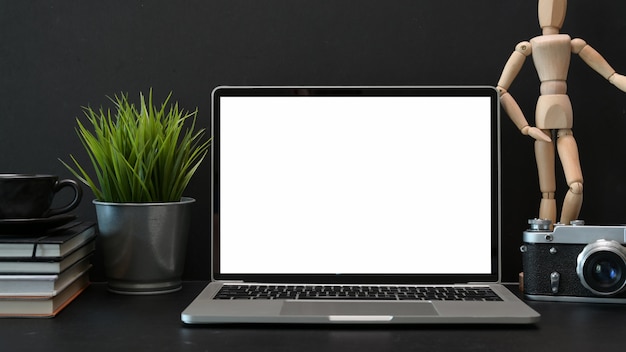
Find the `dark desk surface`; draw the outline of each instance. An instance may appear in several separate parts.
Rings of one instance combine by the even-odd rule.
[[[617,305],[529,302],[542,316],[541,322],[532,326],[404,326],[398,327],[380,326],[211,326],[193,327],[185,326],[180,320],[180,313],[207,283],[187,282],[182,290],[172,294],[156,296],[126,296],[109,293],[104,284],[93,284],[54,319],[0,319],[0,351],[212,351],[353,351],[472,351],[565,351],[594,350],[601,351],[624,350],[626,335],[626,305]]]

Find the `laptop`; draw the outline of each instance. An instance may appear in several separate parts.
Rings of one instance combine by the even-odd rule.
[[[499,97],[494,87],[244,87],[222,86],[212,92],[212,128],[214,136],[211,154],[214,169],[212,183],[212,281],[180,315],[186,324],[237,323],[352,323],[407,324],[430,323],[490,323],[525,324],[538,322],[540,315],[500,284]]]

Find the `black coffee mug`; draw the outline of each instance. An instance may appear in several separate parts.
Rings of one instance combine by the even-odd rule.
[[[0,219],[32,219],[48,217],[65,213],[70,211],[77,207],[82,197],[82,190],[80,186],[76,181],[69,179],[59,180],[57,176],[51,175],[23,174],[0,174]],[[68,204],[61,207],[51,208],[54,197],[62,188],[72,188],[74,192],[73,200]]]

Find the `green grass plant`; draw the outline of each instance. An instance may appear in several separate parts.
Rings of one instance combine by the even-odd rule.
[[[78,179],[89,187],[98,201],[122,203],[171,202],[180,200],[189,182],[208,152],[211,140],[205,138],[205,129],[195,130],[197,111],[189,112],[180,109],[177,102],[170,105],[171,92],[159,108],[153,104],[152,89],[146,99],[140,92],[140,102],[138,107],[131,103],[125,93],[109,98],[115,106],[114,112],[101,108],[97,111],[89,107],[82,107],[89,124],[84,124],[78,117],[76,131],[88,155],[96,177],[91,177],[85,168],[70,154],[74,167],[60,160]]]

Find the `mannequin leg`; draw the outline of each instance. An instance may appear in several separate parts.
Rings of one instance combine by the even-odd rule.
[[[563,205],[560,222],[567,225],[573,220],[578,219],[583,199],[583,178],[579,158],[577,144],[574,138],[572,131],[568,129],[558,130],[557,139],[557,148],[569,189],[565,197]]]
[[[556,205],[555,194],[556,190],[555,169],[555,158],[554,143],[552,142],[535,141],[535,154],[539,180],[539,184],[542,196],[539,211],[539,218],[544,219],[550,219],[554,224],[556,221]],[[549,130],[543,130],[547,135],[551,135]]]

